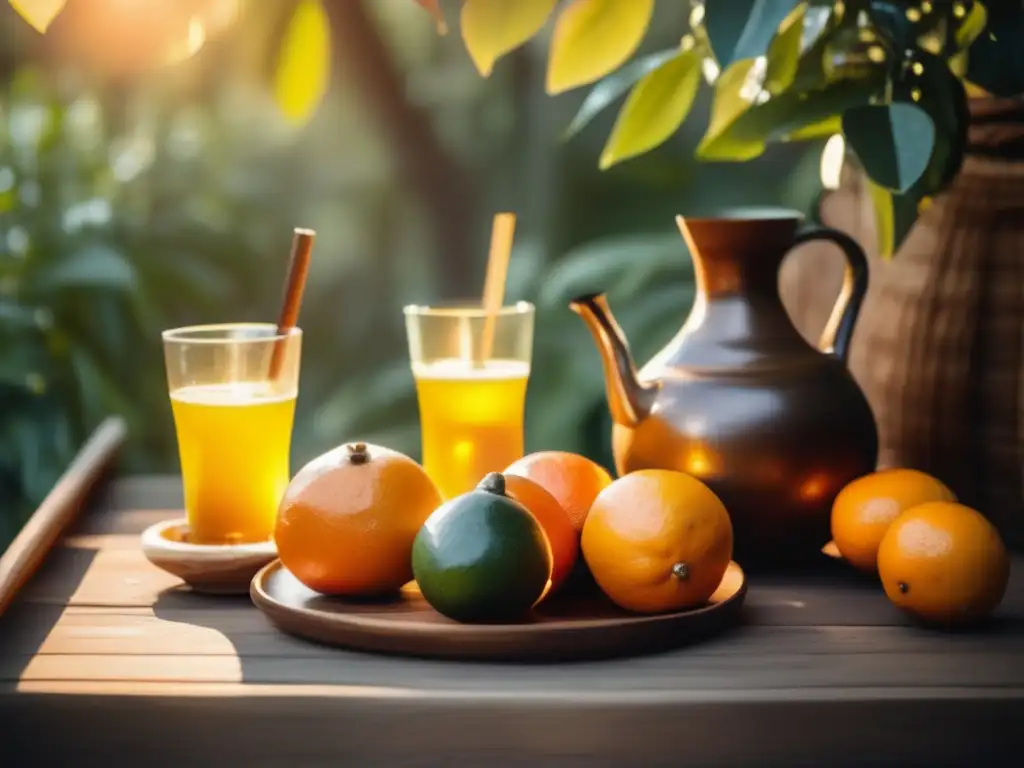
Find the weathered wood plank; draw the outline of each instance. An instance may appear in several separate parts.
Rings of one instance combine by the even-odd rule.
[[[148,607],[158,602],[165,591],[181,588],[182,581],[149,563],[136,543],[129,544],[131,537],[119,535],[92,537],[93,546],[84,548],[64,546],[53,553],[53,567],[24,589],[22,599],[27,602],[43,604],[108,606],[113,607],[133,606]],[[88,564],[83,573],[73,563],[88,559]]]
[[[710,693],[698,698],[671,693],[642,702],[610,694],[581,701],[551,693],[548,698],[467,696],[375,697],[364,691],[309,699],[289,687],[260,695],[194,695],[195,685],[177,696],[169,690],[159,695],[52,696],[23,693],[16,697],[0,695],[0,719],[5,725],[5,747],[17,766],[110,766],[126,757],[152,768],[245,765],[249,768],[278,768],[282,765],[437,766],[653,766],[864,766],[1016,766],[1024,743],[1024,699],[999,697],[998,692],[933,689],[924,700],[915,692],[874,691],[861,702],[827,690],[786,689],[752,696]]]
[[[233,604],[216,611],[169,610],[129,609],[69,608],[56,618],[45,612],[37,618],[27,617],[12,632],[0,637],[0,655],[199,655],[284,656],[309,659],[337,660],[339,651],[282,634],[248,607]],[[977,653],[1024,651],[1024,640],[1019,633],[997,625],[983,632],[944,634],[911,627],[773,627],[746,625],[685,650],[688,657],[732,655],[769,656],[781,654],[827,655],[837,653],[954,653],[962,664]],[[46,629],[41,639],[39,629]]]
[[[0,659],[0,680],[41,681],[87,681],[237,682],[287,684],[379,686],[405,688],[468,688],[480,690],[507,691],[555,686],[582,694],[595,689],[654,691],[678,687],[697,690],[842,687],[846,688],[895,686],[899,687],[972,686],[1024,688],[1024,652],[1006,651],[972,655],[968,664],[948,653],[847,654],[837,653],[826,656],[780,653],[767,657],[745,655],[693,656],[684,652],[594,664],[550,666],[499,666],[444,663],[357,655],[338,651],[333,658],[261,657],[179,655],[39,655],[29,658],[14,656]]]

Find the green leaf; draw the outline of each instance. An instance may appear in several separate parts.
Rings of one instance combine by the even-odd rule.
[[[830,7],[821,7],[812,2],[805,6],[800,54],[796,72],[790,87],[802,91],[818,89],[822,88],[838,79],[830,66],[826,68],[826,62],[833,41],[843,24],[843,16]]]
[[[829,137],[842,131],[842,114],[832,114],[817,122],[811,123],[783,136],[780,140],[786,142],[794,142],[820,139]]]
[[[51,24],[63,9],[68,0],[10,0],[10,4],[16,12],[40,33],[45,33]]]
[[[546,90],[552,96],[595,81],[621,66],[636,51],[645,35],[653,13],[654,0],[571,0],[559,14],[552,34],[546,78]]]
[[[799,5],[799,0],[755,0],[742,33],[731,54],[731,61],[758,57],[766,54],[781,25]],[[719,0],[711,5],[720,13],[723,8],[746,5],[746,0]]]
[[[562,311],[573,296],[589,292],[619,290],[624,289],[630,280],[630,275],[646,275],[671,268],[677,268],[688,273],[692,272],[692,263],[688,261],[677,234],[626,234],[604,237],[581,244],[559,258],[544,274],[536,304],[541,309]]]
[[[297,125],[306,124],[322,100],[328,86],[330,62],[330,35],[327,15],[319,0],[301,0],[296,7],[284,34],[275,73],[274,84],[275,101],[287,121]]]
[[[970,8],[956,30],[954,38],[956,50],[963,50],[969,48],[980,36],[985,30],[988,23],[988,14],[984,5],[980,2],[973,2]]]
[[[934,124],[936,133],[935,146],[927,168],[913,188],[914,194],[919,197],[934,195],[947,187],[959,173],[966,151],[970,118],[968,100],[964,84],[950,69],[942,58],[924,51],[918,51],[913,61],[894,84],[893,99],[912,102],[927,113]]]
[[[845,79],[821,89],[803,91],[793,88],[764,100],[757,85],[759,81],[756,62],[735,62],[722,74],[717,84],[710,125],[697,150],[697,157],[703,160],[736,161],[748,160],[761,155],[768,141],[789,140],[808,131],[816,131],[847,109],[870,103],[884,83],[885,72],[880,70],[875,76],[858,79]]]
[[[895,254],[906,238],[918,218],[918,201],[912,196],[897,194],[872,182],[870,178],[865,179],[875,216],[876,231],[878,240],[877,244],[879,256],[884,259],[889,259]]]
[[[722,69],[737,61],[759,57],[767,54],[769,47],[781,24],[799,4],[801,0],[711,0],[704,2],[701,23],[716,59]]]
[[[866,105],[849,109],[842,115],[842,129],[848,144],[856,153],[866,173],[878,185],[900,192],[905,192],[918,181],[928,166],[935,143],[935,127],[928,114],[912,104],[897,102],[887,105]]]
[[[770,93],[775,94],[782,92],[794,82],[798,69],[801,54],[805,15],[807,7],[805,3],[800,3],[785,19],[779,29],[778,33],[772,41],[767,52],[767,68],[764,86]]]
[[[30,291],[42,293],[49,291],[78,288],[92,288],[116,290],[131,290],[136,284],[136,275],[135,268],[122,253],[104,245],[95,244],[83,247],[69,256],[53,263],[44,265],[42,269],[29,276],[27,287]]]
[[[486,77],[490,75],[497,60],[524,44],[542,29],[556,6],[556,0],[518,0],[511,2],[504,0],[465,0],[461,13],[461,33],[470,56],[481,75]]]
[[[733,159],[738,160],[751,159],[760,155],[765,149],[765,136],[745,134],[741,131],[734,130],[740,118],[752,108],[755,99],[761,91],[761,81],[754,60],[733,62],[721,73],[716,83],[709,124],[704,138],[697,148],[697,157],[707,160]]]
[[[4,353],[0,358],[0,385],[14,388],[29,393],[37,394],[48,388],[45,375],[48,362],[45,347],[33,336],[16,339],[4,338]]]
[[[705,0],[702,5],[701,25],[705,32],[715,58],[723,71],[739,59],[735,54],[739,43],[750,21],[758,0]]]
[[[679,54],[677,47],[638,58],[602,80],[592,88],[568,127],[563,137],[567,139],[577,134],[599,114],[626,92],[645,75]]]
[[[600,157],[599,166],[603,171],[621,161],[644,153],[660,145],[675,133],[690,111],[702,78],[702,56],[695,50],[682,52],[643,77],[632,90],[617,118],[610,137]]]
[[[0,328],[7,330],[15,329],[32,331],[40,327],[41,319],[45,318],[45,314],[34,308],[24,306],[8,298],[0,296]]]
[[[914,17],[909,14],[906,0],[874,0],[866,4],[871,23],[870,28],[880,33],[889,43],[892,47],[898,50],[905,50],[916,46],[917,38],[926,31],[926,25],[922,23],[923,15],[919,13]]]

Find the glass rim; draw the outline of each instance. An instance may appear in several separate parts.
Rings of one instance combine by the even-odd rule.
[[[194,344],[242,344],[275,342],[302,336],[301,328],[296,326],[283,333],[278,332],[276,324],[259,322],[237,322],[235,323],[220,323],[185,326],[162,331],[161,335],[163,342],[172,342]],[[227,335],[230,331],[247,330],[270,330],[269,334],[256,337],[235,337]]]
[[[424,305],[410,304],[403,307],[403,314],[407,317],[449,317],[482,318],[488,315],[484,307],[477,302],[463,301],[445,302],[432,305]],[[499,317],[520,316],[535,313],[535,307],[530,301],[518,301],[511,304],[504,305],[497,310],[495,316]]]

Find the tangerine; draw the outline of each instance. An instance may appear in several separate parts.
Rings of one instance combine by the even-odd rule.
[[[608,471],[593,461],[581,455],[562,451],[542,451],[526,455],[513,463],[502,473],[507,476],[514,475],[528,478],[547,490],[560,504],[568,515],[576,531],[581,533],[590,507],[600,492],[611,484],[612,478]]]
[[[642,613],[666,612],[699,605],[707,601],[721,583],[732,556],[733,530],[729,515],[721,500],[702,482],[686,474],[672,470],[648,469],[633,472],[614,481],[597,496],[584,525],[581,544],[583,556],[597,584],[613,602],[625,609]]]
[[[925,622],[946,624],[965,623],[984,617],[995,609],[1001,601],[1008,585],[1010,565],[1008,553],[996,528],[979,512],[962,504],[951,502],[930,502],[906,510],[888,529],[878,550],[878,571],[886,594],[893,603]]]
[[[326,595],[369,596],[396,591],[413,579],[411,556],[413,543],[421,526],[442,501],[439,492],[420,465],[402,453],[376,445],[357,443],[337,447],[305,465],[292,480],[280,505],[274,532],[280,562],[302,583],[311,589]]]
[[[853,480],[840,491],[833,504],[831,518],[831,529],[833,541],[844,559],[860,570],[871,573],[876,572],[878,548],[891,523],[905,510],[923,503],[934,501],[955,502],[956,498],[952,491],[939,480],[921,471],[904,468],[880,470]]]
[[[528,478],[514,475],[506,475],[504,479],[505,485],[505,492],[509,497],[523,505],[536,519],[547,538],[551,551],[553,564],[550,582],[545,592],[546,596],[556,591],[565,581],[572,571],[577,561],[579,552],[579,536],[565,510],[555,498],[541,486]]]

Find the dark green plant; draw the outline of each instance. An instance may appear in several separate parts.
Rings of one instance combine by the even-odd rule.
[[[0,503],[8,534],[19,527],[21,518],[43,498],[91,430],[108,414],[124,415],[142,457],[166,451],[166,424],[151,415],[167,403],[158,400],[164,389],[158,330],[172,320],[166,298],[176,293],[200,310],[223,298],[225,260],[214,251],[179,247],[184,241],[216,243],[216,235],[200,223],[181,228],[164,219],[160,223],[177,231],[177,238],[154,247],[154,223],[145,210],[161,202],[152,174],[174,162],[160,136],[141,131],[117,135],[107,123],[97,93],[82,92],[69,99],[37,72],[21,71],[0,95],[3,134],[0,138],[0,441]]]

